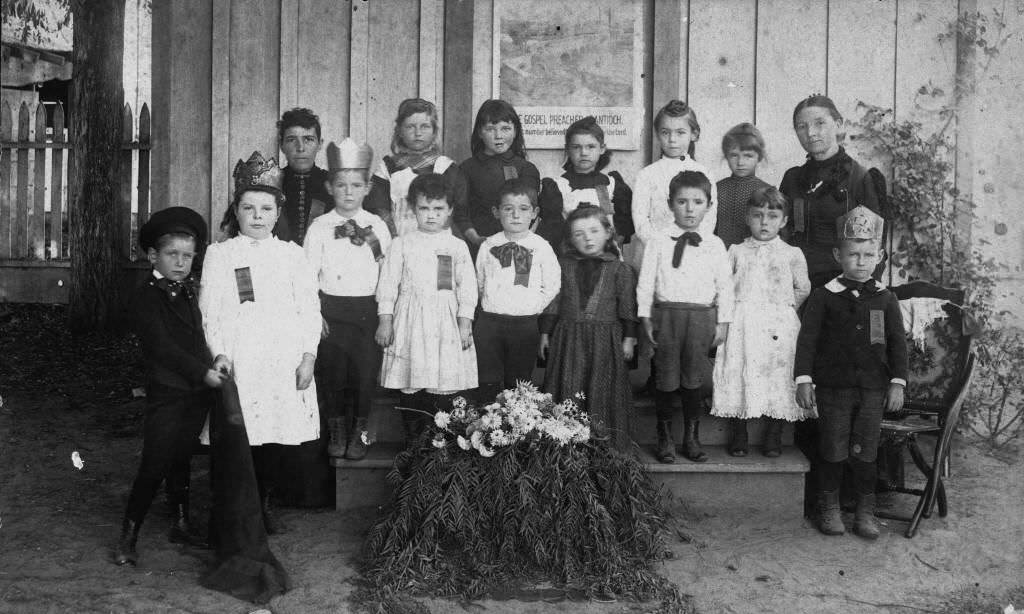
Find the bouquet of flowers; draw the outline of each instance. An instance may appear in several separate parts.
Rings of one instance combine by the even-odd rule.
[[[432,441],[434,448],[446,448],[453,442],[462,450],[475,452],[484,457],[493,457],[496,449],[545,438],[561,446],[589,441],[591,435],[589,418],[577,405],[577,400],[583,400],[583,393],[578,393],[574,397],[555,404],[551,394],[541,392],[530,382],[518,382],[516,388],[506,390],[499,394],[494,402],[479,409],[467,403],[465,398],[457,397],[450,412],[440,411],[435,414],[434,423],[438,430]]]

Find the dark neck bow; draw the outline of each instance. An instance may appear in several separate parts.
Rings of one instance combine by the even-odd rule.
[[[348,238],[354,246],[361,246],[366,244],[371,248],[375,260],[379,261],[383,258],[383,254],[380,243],[373,230],[372,226],[360,227],[353,219],[349,219],[344,223],[335,227],[335,239]]]
[[[674,268],[679,268],[684,251],[687,244],[691,245],[695,247],[700,245],[702,240],[701,236],[697,232],[688,231],[673,239],[676,243],[673,253],[672,264]]]
[[[194,280],[190,277],[180,281],[173,281],[166,278],[154,279],[152,283],[157,287],[166,292],[171,300],[182,294],[189,299],[195,298],[195,287]]]
[[[514,285],[528,286],[532,262],[532,252],[518,243],[510,241],[502,245],[491,248],[491,253],[499,262],[504,269],[514,264],[515,270],[515,276]]]
[[[852,280],[841,276],[838,281],[846,288],[851,291],[855,291],[862,295],[874,293],[877,289],[877,285],[874,279],[870,278],[863,282]]]

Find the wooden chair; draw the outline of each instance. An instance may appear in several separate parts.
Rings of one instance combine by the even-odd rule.
[[[948,460],[952,437],[974,373],[975,356],[971,348],[972,336],[964,330],[964,319],[961,307],[964,300],[964,290],[943,288],[926,282],[914,282],[891,289],[901,301],[916,298],[937,298],[948,302],[943,308],[947,315],[927,326],[923,348],[908,337],[911,365],[904,411],[883,420],[879,458],[888,476],[881,490],[912,495],[918,498],[914,513],[910,516],[877,511],[879,517],[910,522],[904,536],[913,538],[922,518],[929,518],[937,502],[940,516],[945,517],[948,510],[946,493],[943,479],[948,473]],[[903,472],[903,450],[907,451],[925,479],[925,488],[911,488],[905,484]],[[930,464],[919,444],[919,436],[935,437]]]

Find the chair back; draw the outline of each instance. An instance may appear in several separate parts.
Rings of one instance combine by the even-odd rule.
[[[931,298],[946,301],[942,308],[947,317],[936,319],[925,328],[923,343],[913,340],[908,330],[909,377],[906,398],[911,401],[933,404],[938,408],[949,408],[963,389],[962,382],[971,353],[972,335],[965,331],[962,307],[965,300],[965,291],[957,288],[946,288],[922,280],[890,288],[900,301],[916,298]]]

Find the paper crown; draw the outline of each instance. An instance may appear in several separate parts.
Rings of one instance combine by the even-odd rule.
[[[261,186],[270,187],[280,190],[282,185],[282,172],[277,163],[276,158],[266,158],[258,151],[254,151],[246,162],[239,159],[233,171],[235,194],[254,186]]]
[[[861,240],[882,240],[884,225],[884,219],[871,210],[863,206],[858,206],[836,219],[837,239],[842,240],[850,239]]]
[[[347,137],[337,146],[333,141],[327,145],[327,161],[329,170],[352,169],[370,169],[373,157],[372,148],[366,144],[357,144],[352,138]]]

